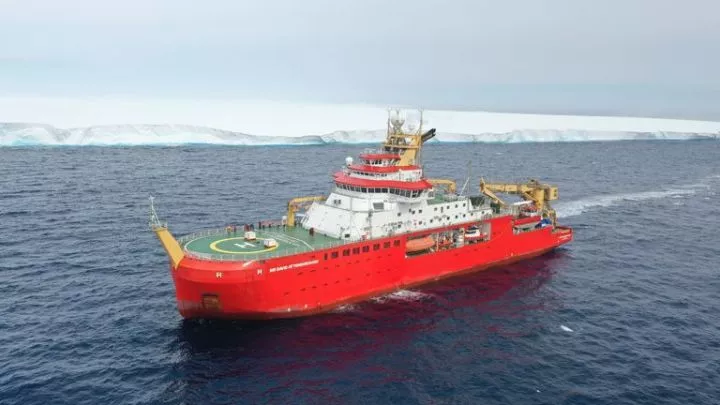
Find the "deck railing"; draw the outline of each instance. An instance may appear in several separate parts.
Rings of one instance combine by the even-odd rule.
[[[266,259],[284,256],[289,256],[308,252],[314,250],[319,250],[344,245],[352,242],[340,240],[321,243],[314,243],[312,247],[302,246],[287,248],[277,251],[273,251],[242,254],[207,253],[197,252],[186,248],[186,244],[193,240],[207,236],[227,234],[227,228],[216,228],[195,232],[178,238],[178,241],[183,248],[185,254],[191,257],[204,260],[221,261],[244,261]],[[263,232],[280,240],[284,236],[293,237],[289,234],[268,230],[263,230]]]
[[[178,240],[184,251],[185,255],[202,260],[223,261],[239,261],[262,260],[274,258],[282,256],[289,256],[297,254],[306,253],[310,251],[326,249],[356,243],[361,241],[336,240],[320,243],[314,242],[312,247],[305,246],[290,248],[285,248],[280,250],[255,253],[239,254],[205,253],[193,251],[186,248],[186,244],[192,240],[207,236],[227,234],[227,228],[218,228],[200,231],[179,237]],[[280,239],[284,236],[292,237],[292,234],[287,234],[281,231],[263,230],[263,232],[273,236],[280,236],[275,239]],[[408,233],[419,231],[419,229],[407,230],[395,230],[390,236],[397,236]],[[496,216],[508,215],[508,212],[500,212],[502,213],[484,216],[475,220],[486,220]],[[369,240],[386,238],[385,237],[371,238]]]

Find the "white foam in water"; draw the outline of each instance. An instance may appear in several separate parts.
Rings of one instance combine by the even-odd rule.
[[[560,327],[563,331],[568,332],[572,332],[574,331],[570,328],[564,325],[560,325]]]
[[[343,313],[354,312],[357,308],[355,305],[351,304],[344,304],[346,305],[341,305],[330,312],[335,313]]]
[[[399,301],[418,301],[431,298],[433,295],[429,294],[416,291],[404,290],[399,290],[380,297],[375,297],[370,300],[377,303],[382,303],[386,302],[390,300]]]
[[[684,188],[678,189],[662,191],[652,191],[633,193],[595,196],[573,201],[562,202],[555,205],[558,217],[566,218],[579,215],[593,208],[602,207],[608,207],[626,201],[639,201],[671,197],[672,198],[685,196],[695,194],[697,189]]]

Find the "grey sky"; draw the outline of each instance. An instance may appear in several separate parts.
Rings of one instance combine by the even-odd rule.
[[[114,2],[83,0],[0,0],[0,94],[25,94],[76,96],[110,94],[212,98],[262,98],[315,101],[409,103],[422,106],[533,112],[646,115],[720,120],[720,2],[715,0],[537,1],[381,1],[303,0],[249,1],[129,0]]]

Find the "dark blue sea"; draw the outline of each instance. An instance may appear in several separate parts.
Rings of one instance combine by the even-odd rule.
[[[177,236],[202,228],[280,217],[288,198],[329,192],[331,173],[364,147],[343,145],[288,147],[56,147],[0,148],[0,402],[4,404],[560,404],[719,404],[720,392],[720,141],[624,141],[607,142],[494,145],[482,144],[428,145],[423,156],[428,175],[464,181],[471,162],[470,192],[476,192],[480,175],[491,181],[523,181],[532,176],[560,186],[559,221],[575,228],[575,241],[566,247],[535,259],[381,297],[328,314],[303,319],[260,322],[183,321],[177,312],[166,256],[148,228],[148,196],[154,195],[158,212]]]

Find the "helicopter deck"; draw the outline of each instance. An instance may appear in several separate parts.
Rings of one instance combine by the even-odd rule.
[[[272,227],[254,230],[256,238],[252,240],[245,239],[243,230],[231,231],[221,229],[204,233],[191,235],[181,238],[180,243],[186,254],[200,259],[223,260],[255,260],[301,253],[341,244],[341,240],[316,233],[312,236],[307,230],[300,227]],[[264,242],[270,238],[276,242],[276,246],[266,247]]]

